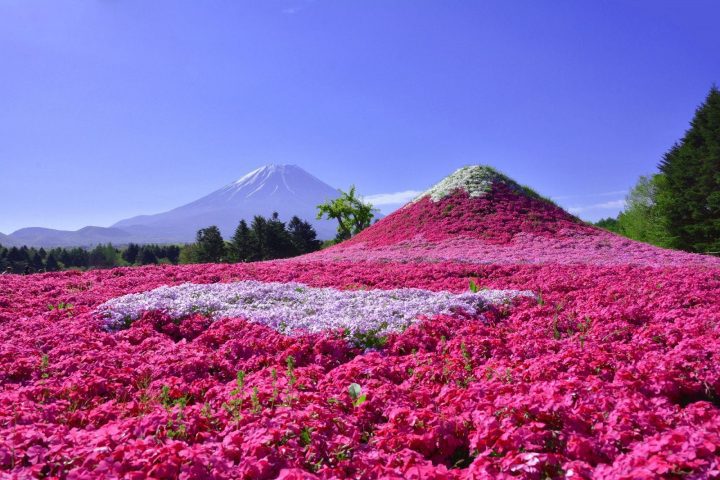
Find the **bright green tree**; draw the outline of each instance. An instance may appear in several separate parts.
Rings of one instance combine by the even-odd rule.
[[[369,226],[374,216],[372,205],[364,202],[356,196],[356,190],[354,184],[348,192],[340,191],[341,195],[337,198],[326,202],[317,206],[318,210],[317,219],[321,219],[326,216],[329,219],[334,219],[338,221],[338,227],[336,241],[342,241],[350,238]]]
[[[670,246],[665,221],[657,206],[657,192],[664,180],[663,174],[656,174],[651,176],[641,176],[636,184],[630,191],[626,198],[626,207],[617,218],[617,232],[632,239],[660,246]]]

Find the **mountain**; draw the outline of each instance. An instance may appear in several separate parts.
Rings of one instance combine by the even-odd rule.
[[[488,166],[474,165],[459,169],[409,203],[349,240],[322,251],[301,257],[297,261],[317,260],[330,261],[365,261],[369,260],[430,262],[445,261],[481,264],[585,264],[608,265],[629,264],[652,265],[720,264],[720,259],[664,249],[631,240],[585,223],[553,203]]]
[[[23,245],[50,248],[62,246],[63,247],[88,247],[99,244],[112,243],[116,245],[126,244],[134,240],[132,235],[125,231],[118,229],[93,226],[87,226],[75,231],[68,231],[37,227],[23,228],[12,233],[9,237],[16,245]]]
[[[15,240],[14,240],[8,235],[0,233],[0,244],[4,247],[6,247],[19,246]]]
[[[142,215],[122,220],[108,228],[91,226],[74,231],[67,231],[36,227],[23,228],[9,235],[0,235],[0,244],[7,246],[20,245],[51,247],[63,246],[68,247],[80,246],[87,247],[102,243],[111,243],[118,245],[130,243],[182,243],[194,241],[198,229],[217,224],[226,240],[230,238],[241,219],[251,222],[254,215],[270,216],[274,212],[278,212],[280,219],[287,222],[294,214],[314,225],[320,239],[329,239],[335,237],[337,225],[334,220],[316,220],[317,205],[339,196],[339,191],[295,165],[266,165],[251,172],[239,179],[199,199],[166,212],[149,215]]]
[[[217,225],[225,238],[231,237],[241,218],[251,222],[254,215],[268,216],[277,211],[282,220],[287,221],[294,215],[311,222],[322,239],[334,238],[337,226],[335,221],[315,220],[318,204],[339,196],[339,191],[295,165],[267,165],[251,172],[239,179],[197,200],[169,211],[152,215],[142,215],[122,220],[112,225],[148,242],[180,242],[193,241],[198,229],[211,225]]]

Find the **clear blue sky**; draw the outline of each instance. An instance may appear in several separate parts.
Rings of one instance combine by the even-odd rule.
[[[105,226],[130,215],[159,212],[197,198],[266,163],[295,163],[337,188],[356,184],[360,192],[382,202],[383,194],[422,190],[464,164],[485,163],[496,167],[589,220],[618,213],[625,192],[641,174],[653,172],[663,153],[682,135],[713,82],[720,83],[720,1],[594,1],[314,0],[194,1],[94,0],[0,0],[0,233],[31,225],[75,229],[89,224]]]

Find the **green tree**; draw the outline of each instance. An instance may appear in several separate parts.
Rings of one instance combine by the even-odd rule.
[[[197,244],[193,243],[184,245],[180,250],[179,255],[179,264],[190,264],[199,263],[199,259],[198,248]]]
[[[43,259],[39,253],[38,252],[34,252],[32,256],[31,264],[33,271],[38,272],[42,271],[45,267],[44,266]]]
[[[47,256],[46,263],[46,270],[49,272],[59,271],[60,267],[54,254],[55,253],[51,253]]]
[[[89,252],[89,258],[88,265],[93,267],[104,268],[110,268],[118,265],[120,256],[115,248],[111,244],[103,245],[99,244]]]
[[[140,250],[140,246],[131,242],[127,247],[122,253],[122,257],[127,263],[131,265],[135,263],[137,259]]]
[[[266,223],[264,247],[265,245],[264,259],[268,260],[273,259],[292,257],[298,253],[286,228],[285,223],[279,220],[278,212],[274,212],[271,218],[268,219]]]
[[[246,222],[243,218],[239,223],[231,240],[229,246],[231,260],[235,262],[244,262],[253,257],[253,244],[254,244],[251,231]]]
[[[322,243],[317,238],[317,234],[315,230],[309,222],[301,220],[298,216],[293,216],[288,224],[287,228],[292,242],[299,254],[304,254],[319,250]]]
[[[656,174],[651,176],[641,176],[636,184],[630,191],[626,198],[626,207],[619,215],[617,221],[617,232],[623,235],[636,240],[660,246],[669,246],[669,242],[664,218],[657,206],[657,192],[664,180],[662,174]]]
[[[369,226],[374,216],[372,205],[364,202],[356,196],[356,190],[354,184],[348,192],[340,191],[341,195],[337,198],[326,202],[317,206],[318,210],[317,219],[321,219],[326,216],[329,219],[334,219],[338,221],[338,227],[336,240],[341,241],[350,238]]]
[[[247,260],[251,261],[264,260],[266,255],[267,220],[263,217],[259,215],[254,216],[254,217],[250,227],[251,229],[251,244],[250,255]]]
[[[222,262],[225,256],[225,243],[217,226],[211,226],[198,231],[196,238],[198,261],[201,263],[213,263]]]
[[[669,246],[695,252],[720,251],[720,92],[717,87],[713,86],[702,105],[698,108],[684,137],[667,152],[659,166],[665,180],[658,186],[657,199],[657,206],[664,219],[669,238]]]
[[[158,258],[152,248],[141,248],[139,254],[137,255],[137,259],[140,265],[158,264]]]
[[[594,223],[595,226],[611,231],[615,233],[620,233],[620,231],[617,218],[608,217],[600,220]]]

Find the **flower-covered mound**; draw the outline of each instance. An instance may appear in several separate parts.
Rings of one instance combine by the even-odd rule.
[[[495,181],[489,190],[473,198],[463,188],[436,200],[426,197],[384,220],[349,242],[315,255],[284,261],[229,265],[155,266],[98,271],[0,276],[0,478],[365,479],[547,479],[693,479],[720,478],[720,269],[715,259],[662,250],[603,234],[523,191]],[[391,324],[393,292],[421,288],[423,299],[479,299],[492,290],[532,291],[532,296],[519,295],[509,304],[484,303],[474,315],[462,309],[418,309],[409,326],[383,336],[379,331],[349,342],[344,328],[289,334],[278,323],[257,321],[258,309],[233,313],[213,292],[267,287],[272,307],[297,292],[297,307],[310,295],[355,298],[357,311],[376,308]],[[157,292],[201,292],[195,300],[178,304]],[[121,329],[106,328],[115,311],[114,323],[129,317]],[[372,317],[363,313],[350,328]]]
[[[720,266],[720,259],[664,249],[631,240],[584,223],[547,200],[487,167],[474,166],[461,169],[412,202],[376,223],[348,241],[312,255],[317,261],[460,261],[474,263],[547,263],[613,265],[637,264],[642,265],[684,265],[691,264]]]
[[[339,290],[332,288],[315,288],[296,282],[271,282],[244,281],[218,284],[196,284],[188,283],[173,287],[163,286],[147,292],[125,295],[105,302],[97,308],[108,328],[114,330],[126,327],[145,312],[158,311],[168,315],[171,320],[183,319],[199,312],[213,318],[245,318],[256,323],[260,323],[283,333],[317,333],[329,330],[343,330],[353,334],[371,332],[380,335],[401,331],[417,321],[419,316],[433,316],[460,313],[475,317],[492,305],[505,305],[518,296],[532,296],[532,292],[522,292],[510,290],[485,290],[475,293],[456,294],[411,288],[388,290]]]

